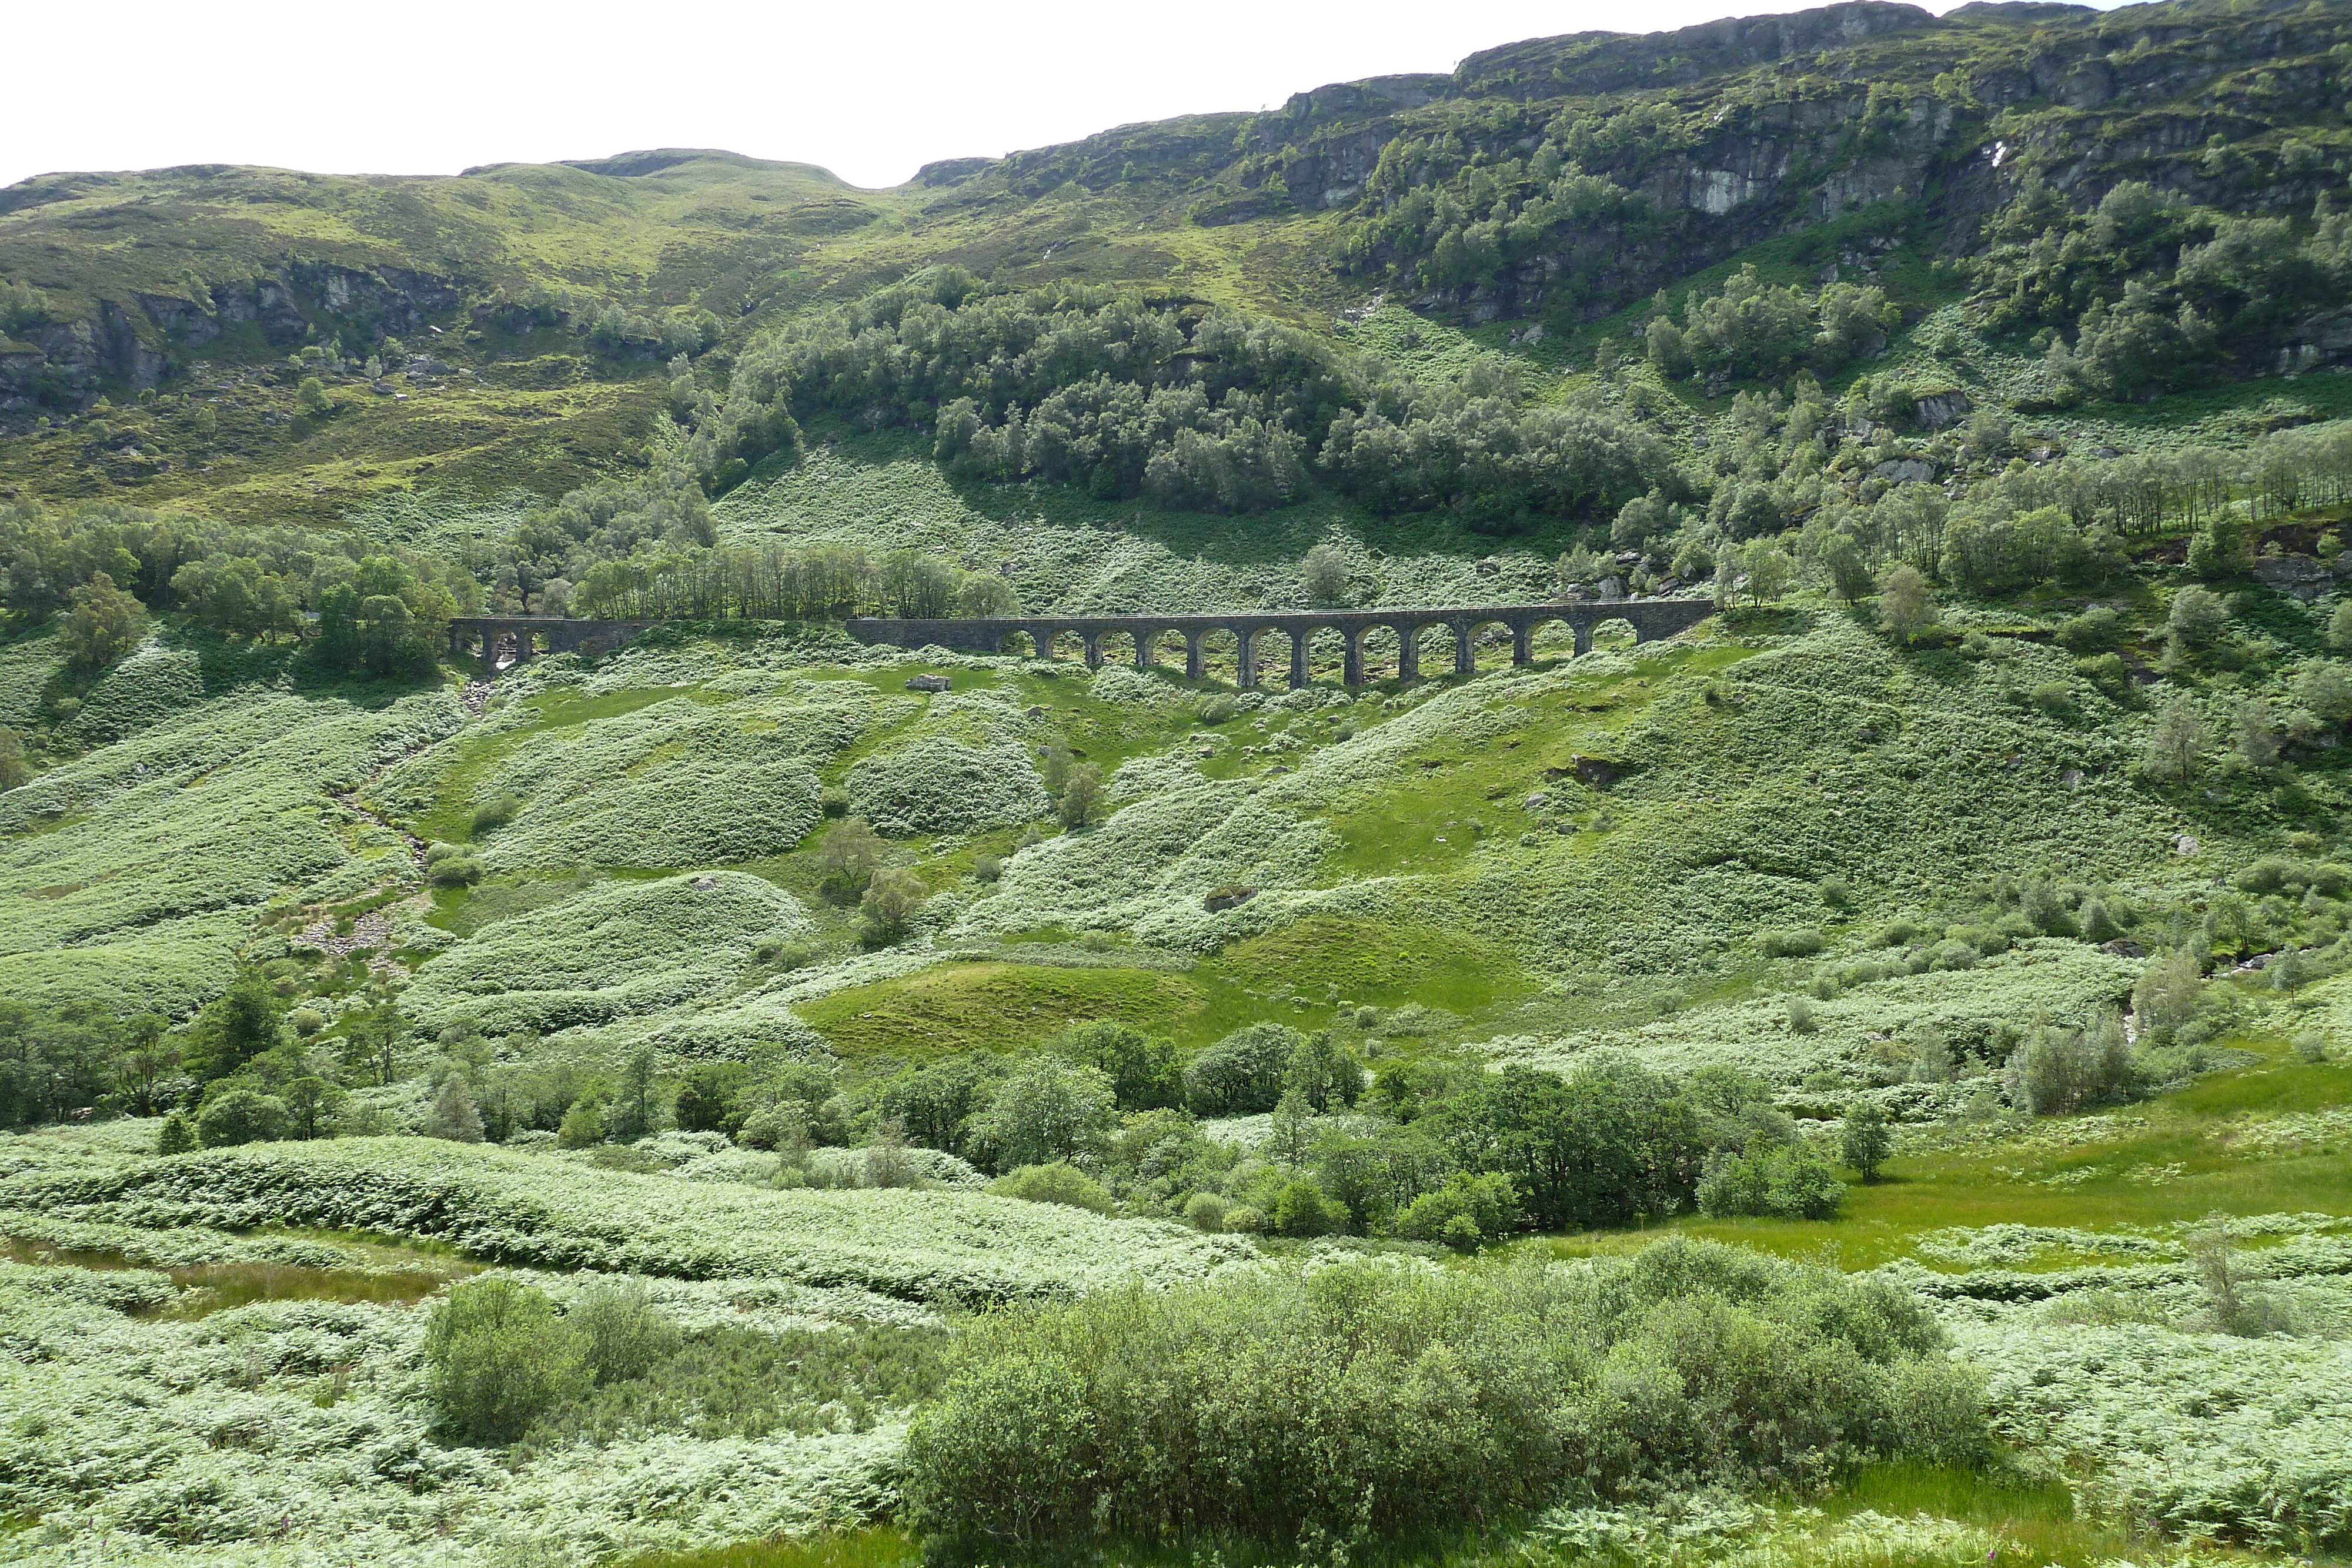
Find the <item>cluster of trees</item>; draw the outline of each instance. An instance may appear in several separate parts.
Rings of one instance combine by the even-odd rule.
[[[1615,237],[1614,251],[1634,250],[1662,241],[1679,219],[1637,187],[1662,156],[1692,144],[1692,131],[1671,105],[1655,101],[1607,116],[1564,109],[1546,125],[1529,125],[1515,108],[1500,108],[1485,126],[1454,122],[1388,141],[1356,204],[1356,218],[1337,241],[1336,259],[1343,270],[1382,273],[1420,287],[1456,288],[1478,283],[1536,258],[1574,250],[1574,239],[1601,229]],[[1593,293],[1591,278],[1571,273],[1559,288],[1564,304]]]
[[[1646,327],[1645,345],[1649,359],[1665,377],[1780,378],[1803,368],[1825,374],[1855,358],[1877,352],[1899,321],[1899,311],[1877,287],[1832,283],[1813,293],[1793,285],[1775,287],[1763,281],[1750,264],[1727,281],[1720,295],[1685,297],[1683,324],[1676,326],[1661,293],[1657,312]]]
[[[570,611],[584,617],[797,620],[832,620],[868,613],[910,618],[997,616],[1017,613],[1019,604],[1010,581],[999,572],[960,570],[942,557],[916,549],[893,551],[877,561],[861,548],[823,545],[797,551],[772,541],[759,547],[746,545],[640,554],[596,562],[566,597]]]
[[[1597,1228],[1692,1207],[1711,1185],[1722,1194],[1708,1212],[1768,1212],[1741,1206],[1722,1166],[1743,1156],[1792,1159],[1821,1178],[1796,1215],[1834,1213],[1842,1186],[1756,1079],[1709,1069],[1679,1084],[1622,1058],[1599,1057],[1565,1075],[1515,1067],[1496,1074],[1444,1060],[1391,1063],[1369,1082],[1362,1066],[1331,1033],[1306,1034],[1272,1022],[1248,1026],[1182,1062],[1171,1042],[1108,1021],[1075,1028],[1030,1058],[976,1051],[835,1092],[824,1075],[803,1070],[787,1092],[731,1065],[693,1069],[697,1121],[767,1147],[783,1094],[795,1135],[818,1143],[861,1143],[881,1130],[1009,1176],[1031,1166],[1070,1165],[1133,1210],[1184,1218],[1204,1228],[1305,1235],[1352,1230],[1469,1247],[1515,1230]],[[1195,1118],[1273,1113],[1268,1144],[1248,1156],[1204,1138]],[[1860,1168],[1874,1171],[1883,1145]]]
[[[249,1142],[331,1135],[348,1107],[347,1076],[373,1073],[385,1029],[406,1030],[394,1019],[368,1017],[352,1030],[341,1061],[316,1049],[289,1018],[278,983],[258,969],[247,969],[183,1028],[153,1013],[126,1017],[100,1007],[45,1008],[18,1001],[0,1001],[0,1124],[37,1124],[106,1113],[147,1115],[169,1113],[163,1137],[164,1152]]]
[[[506,331],[559,328],[580,333],[596,350],[611,356],[644,358],[699,355],[719,343],[724,329],[720,319],[707,309],[682,306],[651,313],[633,310],[604,296],[555,285],[543,284],[500,295],[487,309],[488,319]]]
[[[2340,304],[2352,282],[2352,214],[2336,212],[2324,193],[2307,225],[2284,216],[2237,217],[2139,182],[2119,183],[2088,212],[2074,212],[2063,195],[2034,177],[1987,227],[1992,246],[1973,263],[1996,329],[2034,332],[2049,346],[2052,383],[2063,397],[2124,398],[2176,384],[2226,360],[2252,369],[2291,342],[2297,325],[2311,313]]]
[[[313,656],[328,670],[370,675],[416,675],[432,670],[451,616],[478,611],[484,599],[479,583],[460,566],[413,551],[287,528],[252,529],[229,527],[184,514],[152,511],[110,503],[54,512],[19,502],[0,507],[0,607],[28,622],[68,611],[59,631],[71,659],[83,668],[99,668],[139,643],[150,612],[176,611],[228,637],[308,642]]]
[[[1933,1314],[1899,1287],[1678,1239],[1581,1270],[1400,1271],[1367,1259],[1163,1290],[1128,1288],[977,1323],[961,1368],[908,1433],[905,1519],[950,1562],[1066,1556],[1176,1537],[1247,1542],[1286,1552],[1307,1541],[1339,1552],[1460,1529],[1465,1518],[1506,1519],[1570,1495],[1616,1497],[1692,1485],[1811,1487],[1864,1458],[1969,1466],[1991,1456],[1980,1398],[1965,1371],[1945,1358]]]
[[[1001,480],[1031,477],[1082,487],[1105,499],[1147,495],[1165,504],[1235,513],[1283,504],[1314,474],[1384,514],[1452,506],[1475,526],[1507,529],[1532,515],[1608,509],[1660,484],[1677,485],[1669,455],[1655,435],[1591,399],[1557,410],[1523,410],[1515,389],[1488,369],[1455,384],[1426,388],[1352,360],[1289,326],[1193,306],[1154,304],[1131,294],[1071,286],[1019,293],[996,292],[955,268],[937,268],[820,320],[786,329],[745,351],[724,400],[699,418],[688,451],[709,485],[722,487],[747,465],[798,441],[798,422],[820,412],[930,432],[939,458],[961,475]]]
[[[1628,189],[1603,172],[1589,172],[1578,155],[1600,151],[1590,125],[1579,123],[1568,146],[1549,139],[1525,159],[1472,154],[1455,132],[1423,141],[1401,137],[1386,146],[1358,204],[1364,220],[1347,227],[1338,243],[1337,260],[1348,271],[1383,270],[1427,287],[1461,287],[1559,249],[1568,235],[1608,224],[1643,237],[1662,225],[1663,214],[1648,193]]]

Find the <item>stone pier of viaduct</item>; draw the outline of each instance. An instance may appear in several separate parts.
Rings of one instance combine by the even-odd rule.
[[[1137,667],[1151,668],[1166,638],[1181,637],[1186,675],[1198,680],[1206,674],[1208,637],[1222,632],[1234,638],[1239,685],[1245,689],[1258,685],[1263,641],[1272,634],[1286,642],[1291,686],[1307,684],[1310,644],[1318,632],[1331,632],[1342,639],[1344,684],[1365,685],[1364,646],[1368,633],[1383,629],[1396,637],[1400,679],[1420,679],[1420,634],[1435,626],[1452,633],[1456,673],[1475,672],[1477,635],[1492,626],[1508,632],[1515,664],[1532,663],[1534,635],[1546,625],[1562,622],[1571,630],[1576,653],[1590,652],[1595,628],[1607,622],[1624,621],[1639,643],[1677,634],[1716,613],[1712,601],[1702,599],[1648,600],[1458,607],[1190,614],[1027,615],[996,618],[920,620],[859,617],[846,622],[848,635],[866,644],[918,648],[932,646],[995,653],[1016,652],[1024,640],[1032,656],[1052,657],[1058,639],[1076,637],[1089,668],[1104,663],[1103,640],[1115,634],[1130,638]],[[656,622],[649,621],[593,621],[528,616],[457,617],[450,622],[450,653],[478,659],[485,677],[495,675],[502,662],[528,662],[541,652],[612,652]]]
[[[1102,639],[1116,634],[1130,638],[1138,668],[1152,667],[1161,643],[1171,635],[1182,637],[1187,676],[1204,676],[1207,637],[1222,632],[1234,637],[1240,686],[1257,685],[1261,641],[1272,633],[1287,643],[1290,685],[1307,685],[1310,644],[1316,633],[1328,630],[1342,639],[1344,684],[1364,685],[1364,642],[1370,632],[1385,629],[1397,637],[1400,679],[1420,678],[1420,633],[1431,627],[1444,627],[1452,632],[1456,673],[1475,672],[1476,636],[1489,626],[1508,631],[1516,664],[1532,663],[1534,636],[1542,626],[1559,622],[1570,629],[1578,654],[1590,652],[1594,628],[1611,620],[1627,622],[1637,643],[1674,635],[1716,613],[1714,602],[1699,598],[1412,609],[1087,616],[1031,615],[963,620],[853,619],[845,624],[850,635],[862,643],[908,647],[933,646],[998,653],[1024,637],[1035,657],[1050,656],[1058,638],[1076,636],[1090,668],[1103,664]]]

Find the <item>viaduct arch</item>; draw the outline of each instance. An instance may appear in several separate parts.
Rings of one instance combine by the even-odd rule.
[[[1008,617],[924,620],[856,617],[845,623],[849,636],[869,645],[950,648],[996,653],[1015,632],[1025,636],[1037,657],[1051,657],[1058,638],[1076,639],[1089,668],[1104,664],[1103,638],[1116,634],[1129,638],[1138,668],[1152,668],[1164,639],[1181,638],[1186,676],[1201,680],[1207,672],[1207,639],[1215,632],[1230,633],[1236,645],[1239,685],[1245,690],[1260,685],[1260,639],[1274,632],[1287,643],[1290,685],[1307,685],[1311,642],[1318,632],[1334,632],[1343,641],[1343,684],[1365,685],[1364,643],[1368,632],[1385,629],[1397,638],[1400,679],[1421,679],[1420,632],[1433,626],[1450,629],[1455,641],[1455,673],[1475,671],[1476,633],[1496,625],[1509,632],[1514,664],[1532,664],[1534,637],[1547,624],[1564,623],[1570,629],[1578,655],[1591,651],[1594,628],[1608,621],[1626,621],[1640,643],[1686,632],[1717,612],[1707,599],[1653,599],[1587,602],[1301,612],[1073,616],[1025,614]],[[450,654],[478,660],[485,679],[495,675],[504,655],[520,664],[536,657],[543,640],[546,652],[612,652],[656,622],[650,621],[591,621],[533,616],[457,617],[450,622]]]
[[[1042,654],[1062,635],[1076,635],[1089,668],[1103,664],[1102,638],[1118,632],[1132,638],[1137,667],[1151,668],[1160,639],[1171,634],[1183,638],[1186,676],[1202,679],[1206,668],[1205,640],[1213,632],[1230,633],[1236,643],[1239,685],[1245,690],[1259,685],[1258,640],[1272,632],[1288,643],[1290,685],[1307,685],[1309,646],[1317,632],[1332,631],[1343,640],[1343,684],[1364,685],[1364,637],[1377,628],[1394,632],[1402,680],[1421,678],[1419,633],[1433,625],[1450,629],[1454,635],[1456,674],[1475,671],[1475,635],[1481,628],[1498,625],[1509,632],[1515,664],[1531,664],[1536,632],[1554,622],[1570,626],[1577,654],[1591,651],[1594,627],[1619,619],[1630,624],[1638,643],[1675,635],[1717,613],[1711,599],[1657,599],[1612,601],[1342,611],[1088,616],[1033,615],[952,620],[851,619],[845,625],[850,637],[870,645],[933,646],[996,653],[1011,634],[1023,632]]]

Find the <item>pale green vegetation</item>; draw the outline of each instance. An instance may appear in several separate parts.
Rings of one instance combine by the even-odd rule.
[[[2352,246],[2336,198],[2349,36],[2325,7],[2230,14],[2180,0],[2144,16],[1859,13],[1680,37],[1517,45],[1396,95],[1378,85],[1104,136],[864,193],[803,167],[689,152],[406,182],[233,171],[44,178],[0,205],[0,1539],[24,1562],[861,1568],[948,1563],[2095,1568],[2352,1553],[2352,381],[2329,372]],[[1335,634],[1247,692],[1228,635],[1188,679],[1176,645],[966,653],[863,646],[844,617],[1523,602],[1709,592],[1715,616],[1664,644],[1548,627],[1518,666],[1507,634],[1425,632],[1415,685],[1384,629],[1349,690]],[[450,619],[480,612],[663,617],[626,647],[482,672],[447,653]],[[160,380],[60,357],[113,310]]]

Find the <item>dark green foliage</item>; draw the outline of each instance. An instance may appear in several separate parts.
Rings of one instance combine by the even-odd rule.
[[[1465,1250],[1517,1228],[1521,1218],[1516,1195],[1508,1177],[1498,1173],[1479,1175],[1455,1171],[1442,1186],[1416,1197],[1396,1216],[1395,1233],[1407,1239],[1441,1243]]]
[[[146,610],[134,597],[117,587],[110,574],[100,571],[68,594],[71,607],[59,632],[59,640],[74,667],[89,672],[109,665],[137,646],[146,634],[148,621]]]
[[[2239,217],[2131,180],[2115,184],[2088,212],[2074,213],[2046,187],[2030,179],[2012,205],[1988,225],[1994,245],[1974,264],[1999,328],[2078,329],[2071,351],[2060,338],[2052,350],[2051,373],[2068,391],[2122,400],[2147,388],[2180,383],[2223,358],[2255,363],[2287,341],[2300,318],[2341,299],[2352,278],[2352,215],[2332,212],[2324,195],[2308,231],[2282,216]]]
[[[1653,434],[1591,401],[1558,410],[1522,411],[1504,385],[1475,377],[1461,385],[1425,389],[1388,380],[1292,328],[1259,319],[1146,303],[1129,293],[1068,287],[1002,294],[951,267],[885,289],[833,317],[787,329],[745,354],[724,407],[697,434],[698,450],[720,483],[732,454],[766,445],[758,431],[820,410],[931,429],[938,459],[962,476],[1004,480],[1030,477],[1082,487],[1102,500],[1145,494],[1166,506],[1226,512],[1263,509],[1297,497],[1316,465],[1336,487],[1383,513],[1454,504],[1475,528],[1513,528],[1528,514],[1615,508],[1657,484],[1679,485],[1667,452]]]
[[[1326,1030],[1306,1037],[1295,1049],[1284,1074],[1285,1091],[1297,1093],[1310,1110],[1318,1114],[1336,1112],[1355,1103],[1363,1087],[1365,1073],[1360,1062]]]
[[[459,602],[436,579],[418,573],[408,562],[389,554],[363,557],[347,580],[338,580],[319,594],[315,655],[328,670],[378,677],[420,678],[435,670],[450,617],[459,612]]]
[[[673,1118],[680,1130],[689,1132],[732,1131],[742,1120],[735,1106],[746,1073],[740,1063],[707,1062],[690,1065],[679,1081],[673,1104]]]
[[[1305,1038],[1297,1031],[1277,1024],[1261,1023],[1244,1027],[1200,1053],[1184,1068],[1185,1101],[1196,1114],[1213,1116],[1253,1114],[1271,1111],[1282,1094],[1285,1076]]]
[[[1516,1066],[1471,1081],[1423,1116],[1461,1169],[1507,1174],[1532,1226],[1546,1230],[1589,1228],[1673,1213],[1691,1200],[1706,1145],[1697,1112],[1667,1081],[1624,1056],[1594,1052],[1564,1077]]]
[[[1826,1158],[1804,1140],[1778,1141],[1760,1132],[1750,1135],[1745,1149],[1711,1155],[1696,1189],[1697,1207],[1709,1217],[1761,1216],[1785,1219],[1822,1219],[1834,1217],[1842,1206],[1844,1190]]]
[[[225,992],[204,1009],[190,1031],[185,1058],[188,1070],[201,1080],[224,1079],[259,1055],[282,1044],[289,1037],[276,988],[258,968],[242,968]]]
[[[1110,1080],[1121,1112],[1134,1112],[1173,1106],[1181,1101],[1183,1082],[1172,1040],[1150,1036],[1110,1020],[1097,1020],[1066,1030],[1054,1043],[1054,1050],[1102,1071]]]
[[[194,1121],[184,1111],[174,1111],[167,1117],[159,1132],[156,1153],[162,1156],[190,1152],[199,1146]]]
[[[83,1007],[59,1010],[0,998],[0,1124],[34,1124],[52,1121],[96,1106],[116,1083],[119,1054],[131,1043],[121,1020],[111,1014]]]
[[[1989,1451],[1974,1386],[1936,1354],[1940,1336],[1926,1309],[1900,1291],[1700,1244],[1672,1240],[1629,1260],[1558,1270],[1402,1272],[1354,1262],[1157,1291],[1130,1287],[980,1322],[961,1368],[909,1434],[907,1519],[951,1560],[1027,1556],[1172,1533],[1290,1546],[1306,1531],[1377,1540],[1546,1504],[1580,1483],[1613,1497],[1655,1479],[1814,1485],[1863,1454],[1967,1461]]]
[[[967,1152],[974,1120],[986,1109],[997,1083],[1010,1070],[1010,1064],[991,1051],[971,1051],[863,1087],[859,1092],[863,1113],[875,1119],[898,1119],[910,1142],[961,1155]]]
[[[206,1097],[196,1119],[197,1139],[205,1148],[221,1147],[278,1140],[288,1135],[291,1119],[285,1101],[250,1086],[234,1085],[211,1092]]]
[[[1684,324],[1678,329],[1662,315],[1654,321],[1648,340],[1652,359],[1666,374],[1718,373],[1737,378],[1780,378],[1805,366],[1824,373],[1884,346],[1900,314],[1879,288],[1832,283],[1814,296],[1793,286],[1777,287],[1764,283],[1751,265],[1728,279],[1719,296],[1685,298]]]

